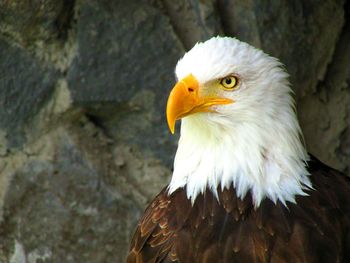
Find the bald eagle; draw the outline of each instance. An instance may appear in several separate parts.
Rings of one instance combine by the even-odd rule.
[[[178,61],[175,72],[178,81],[169,95],[166,112],[169,129],[174,133],[176,120],[182,119],[181,134],[174,162],[174,169],[171,181],[149,205],[139,223],[131,243],[126,263],[161,262],[198,263],[281,262],[350,262],[350,182],[346,176],[327,166],[308,154],[303,144],[301,131],[296,115],[287,74],[278,60],[251,46],[234,38],[216,37],[202,43],[198,43]]]

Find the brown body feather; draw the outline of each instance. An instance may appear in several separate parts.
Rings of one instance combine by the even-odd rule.
[[[350,181],[346,176],[322,164],[316,158],[309,162],[309,170],[314,189],[309,191],[307,196],[297,196],[296,204],[288,203],[286,207],[279,202],[275,204],[266,198],[258,208],[254,208],[249,194],[242,200],[237,197],[233,188],[219,191],[219,202],[209,189],[202,195],[198,196],[193,206],[187,198],[185,189],[180,189],[168,196],[166,188],[157,196],[146,210],[144,216],[140,221],[131,243],[129,254],[126,263],[161,263],[170,262],[193,263],[230,263],[237,262],[262,263],[269,262],[278,263],[289,262],[293,263],[304,262],[310,263],[335,262],[350,262]]]

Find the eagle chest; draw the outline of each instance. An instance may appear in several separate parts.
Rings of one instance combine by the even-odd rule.
[[[341,222],[334,215],[341,212],[336,209],[322,207],[321,193],[315,192],[305,197],[298,197],[298,205],[290,204],[286,207],[281,203],[274,203],[266,198],[258,208],[254,208],[253,203],[249,194],[242,200],[236,197],[234,188],[218,191],[218,198],[208,190],[203,194],[199,195],[193,205],[187,198],[185,189],[180,189],[169,196],[165,189],[161,192],[147,209],[144,218],[140,221],[137,233],[132,242],[133,249],[130,254],[127,262],[180,262],[189,263],[220,262],[224,263],[235,262],[340,262],[340,256],[342,248]],[[320,199],[316,203],[315,199]]]

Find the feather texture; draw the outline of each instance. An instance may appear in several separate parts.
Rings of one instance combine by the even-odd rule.
[[[180,188],[169,195],[166,188],[155,198],[140,221],[131,243],[129,254],[126,263],[167,262],[196,263],[218,262],[222,263],[243,262],[265,263],[302,262],[350,262],[349,249],[350,207],[348,202],[350,194],[350,179],[323,164],[313,157],[307,166],[314,189],[307,192],[309,196],[296,196],[296,203],[287,203],[287,207],[279,201],[275,204],[270,199],[264,199],[258,208],[254,207],[251,194],[247,194],[243,199],[238,198],[233,188],[218,190],[218,198],[208,189],[196,199],[193,205],[186,195],[186,189]]]

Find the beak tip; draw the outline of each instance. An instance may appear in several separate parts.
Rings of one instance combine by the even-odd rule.
[[[175,122],[173,125],[169,125],[169,129],[172,135],[174,135],[175,131]]]
[[[169,129],[172,135],[175,133],[175,126],[176,118],[173,117],[171,113],[170,115],[169,104],[169,102],[167,106],[166,117]]]

